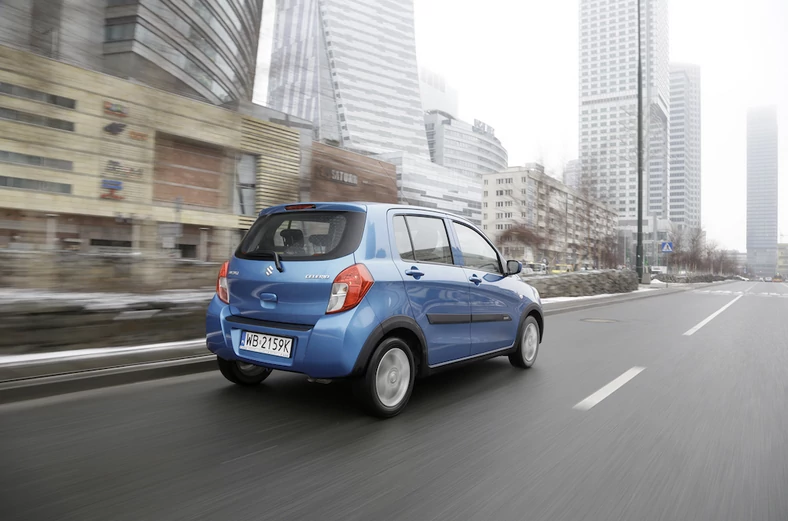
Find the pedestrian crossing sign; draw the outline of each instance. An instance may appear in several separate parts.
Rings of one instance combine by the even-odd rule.
[[[673,246],[672,242],[662,242],[661,245],[661,252],[664,253],[673,253]]]

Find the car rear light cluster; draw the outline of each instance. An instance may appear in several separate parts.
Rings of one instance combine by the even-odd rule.
[[[332,285],[330,298],[326,313],[329,314],[342,312],[356,307],[362,300],[374,283],[374,279],[366,267],[362,264],[356,264],[347,268],[337,275]]]
[[[229,304],[229,292],[227,278],[228,271],[229,261],[225,261],[221,267],[217,280],[216,289],[216,293],[219,299],[223,302]]]

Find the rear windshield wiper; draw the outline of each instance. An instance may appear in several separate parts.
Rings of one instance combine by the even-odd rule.
[[[252,257],[262,257],[273,256],[276,268],[280,273],[283,272],[283,267],[281,261],[280,255],[276,251],[272,250],[258,250],[245,254]]]

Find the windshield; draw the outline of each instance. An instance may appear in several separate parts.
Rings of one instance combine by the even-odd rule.
[[[261,217],[251,228],[236,252],[237,257],[249,259],[256,258],[274,260],[274,252],[279,254],[281,260],[326,260],[338,258],[352,253],[359,246],[366,214],[357,212],[325,212],[303,211],[273,214]]]

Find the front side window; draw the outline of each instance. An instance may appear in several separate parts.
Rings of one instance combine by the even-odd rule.
[[[494,248],[478,232],[463,224],[454,222],[459,242],[459,246],[463,256],[465,267],[477,269],[492,273],[502,274],[499,258]]]
[[[394,221],[394,231],[397,248],[401,259],[446,264],[453,264],[451,249],[444,221],[440,218],[416,216],[395,216]]]

